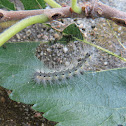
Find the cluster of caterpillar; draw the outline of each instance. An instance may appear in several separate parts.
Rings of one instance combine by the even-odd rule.
[[[71,79],[71,78],[76,76],[80,74],[82,74],[83,76],[84,72],[83,66],[87,59],[87,58],[91,55],[87,53],[84,58],[82,58],[80,62],[77,62],[79,63],[75,66],[73,68],[62,71],[48,72],[49,73],[43,72],[36,72],[34,75],[34,81],[38,84],[46,84],[44,85],[49,84],[53,84],[59,82],[63,81],[61,80],[66,80]]]
[[[60,43],[56,43],[52,44],[48,43],[41,43],[36,49],[35,55],[38,59],[44,63],[44,65],[50,69],[54,69],[54,70],[58,71],[62,69],[62,70],[68,68],[66,67],[72,68],[74,64],[75,66],[78,61],[78,59],[79,59],[85,55],[86,51],[84,43],[80,41],[73,41],[75,42],[71,42],[65,45],[64,45]]]

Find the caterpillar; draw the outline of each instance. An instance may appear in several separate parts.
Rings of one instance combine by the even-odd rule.
[[[37,72],[35,73],[33,79],[34,77],[34,81],[38,84],[46,84],[44,85],[49,84],[53,84],[59,82],[60,82],[65,79],[67,80],[72,78],[73,77],[74,77],[79,74],[83,74],[82,75],[84,74],[83,66],[87,59],[87,58],[91,55],[87,53],[84,58],[83,57],[79,63],[78,61],[78,64],[72,68],[71,69],[67,69],[63,71],[47,72],[49,73],[43,72]]]

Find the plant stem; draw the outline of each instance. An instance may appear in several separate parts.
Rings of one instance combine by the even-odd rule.
[[[118,58],[126,62],[126,59],[118,55],[117,55],[114,53],[106,49],[96,45],[85,40],[86,39],[83,40],[75,38],[76,40],[83,41],[85,43],[97,48],[97,49],[101,50],[105,52]]]
[[[53,0],[44,0],[47,4],[53,8],[61,8],[62,6],[57,3]]]
[[[71,4],[72,10],[76,13],[81,14],[82,10],[80,9],[82,8],[77,5],[77,0],[72,0],[71,2],[72,6]]]
[[[43,23],[48,21],[48,17],[46,15],[42,14],[43,15],[38,15],[29,17],[22,20],[17,23],[6,30],[2,33],[0,35],[0,46],[1,46],[12,37],[17,33],[22,30],[28,26],[29,26],[33,24],[39,23]]]

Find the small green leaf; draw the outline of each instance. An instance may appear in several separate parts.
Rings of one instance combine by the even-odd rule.
[[[8,0],[0,0],[0,6],[1,6],[8,9],[9,10],[15,10],[15,7],[13,3]]]
[[[33,81],[33,76],[36,70],[44,68],[43,64],[35,56],[35,49],[39,43],[34,42],[30,43],[18,43],[14,44],[12,43],[6,44],[6,49],[1,47],[0,50],[0,85],[8,89],[14,90],[10,96],[10,98],[16,101],[21,102],[28,104],[34,104],[32,108],[38,111],[44,112],[44,116],[48,119],[53,121],[58,122],[57,126],[111,126],[126,125],[126,68],[109,70],[105,71],[97,72],[87,72],[86,71],[84,75],[80,75],[69,80],[65,80],[60,84],[47,85],[37,84]]]
[[[43,1],[45,0],[19,0],[23,3],[25,10],[39,9],[42,9],[43,7],[43,10],[46,6],[45,2]]]
[[[62,43],[67,43],[71,41],[74,41],[76,37],[77,38],[83,40],[83,35],[80,30],[77,26],[77,25],[73,23],[74,24],[71,24],[67,27],[64,29],[62,33],[63,33],[63,38],[62,38],[58,41]]]
[[[63,37],[59,40],[57,42],[59,43],[66,44],[70,42],[71,41],[77,40],[75,38],[82,40],[83,40],[83,34],[82,33],[75,23],[74,23],[69,25],[61,32],[63,33]],[[53,29],[57,32],[59,32],[59,31],[53,28],[50,24],[46,24],[47,26]]]

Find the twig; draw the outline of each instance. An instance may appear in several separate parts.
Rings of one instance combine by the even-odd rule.
[[[0,15],[1,19],[0,17],[0,22],[7,21],[16,20],[20,20],[30,16],[38,15],[43,14],[47,15],[50,20],[54,20],[54,18],[65,18],[70,16],[71,15],[70,8],[71,7],[64,7],[60,8],[46,9],[33,10],[29,10],[15,11],[8,11],[0,10]]]
[[[126,27],[126,12],[120,11],[116,9],[109,6],[105,5],[100,2],[97,1],[97,0],[93,0],[96,1],[94,3],[93,10],[91,12],[91,16],[94,16],[94,18],[103,17],[110,20],[114,21],[116,24]]]
[[[119,25],[126,27],[126,12],[120,11],[116,9],[101,3],[102,2],[96,1],[98,0],[94,0],[91,2],[86,2],[80,5],[78,6],[80,6],[82,10],[81,14],[78,14],[73,11],[71,11],[71,7],[70,6],[58,8],[48,9],[35,10],[21,11],[8,11],[0,10],[0,22],[14,20],[19,20],[27,17],[30,16],[41,14],[43,14],[47,15],[50,20],[53,20],[59,18],[66,18],[70,17],[70,18],[74,17],[78,18],[77,17],[85,18],[84,17],[95,19],[93,18],[98,18],[102,17],[113,21]]]

